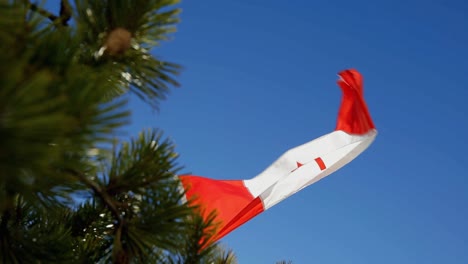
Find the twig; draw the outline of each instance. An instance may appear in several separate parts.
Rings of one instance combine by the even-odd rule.
[[[41,15],[48,18],[50,20],[54,22],[54,21],[58,19],[58,16],[46,10],[41,8],[36,4],[30,3],[28,0],[29,9],[32,11],[38,12]]]
[[[116,207],[112,201],[111,197],[105,192],[100,188],[100,186],[93,181],[89,179],[84,175],[72,169],[65,169],[65,171],[71,174],[87,185],[87,186],[93,190],[95,194],[99,196],[104,203],[109,209],[117,219],[118,223],[120,224],[123,220],[121,215]]]
[[[58,16],[42,8],[41,8],[36,4],[31,3],[29,0],[26,0],[25,2],[31,11],[34,11],[47,18],[53,22],[56,23],[62,24],[63,26],[67,26],[69,21],[71,17],[71,7],[68,1],[66,0],[62,0],[60,5],[60,16]]]
[[[124,220],[116,207],[112,201],[112,200],[108,193],[102,190],[100,186],[91,180],[81,173],[72,169],[65,169],[65,171],[71,174],[77,178],[93,190],[96,195],[99,196],[104,203],[109,209],[113,214],[117,220],[117,227],[115,231],[114,246],[115,251],[114,252],[114,260],[118,256],[122,257],[123,256],[121,240],[122,235],[122,231],[124,224]],[[129,261],[125,261],[122,263],[126,263]]]

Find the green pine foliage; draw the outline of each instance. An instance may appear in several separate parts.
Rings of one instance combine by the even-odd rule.
[[[180,171],[174,146],[158,129],[146,130],[127,142],[117,138],[124,130],[131,113],[126,100],[128,92],[135,94],[150,107],[157,109],[159,104],[178,83],[175,79],[180,70],[179,65],[156,58],[150,52],[163,41],[169,40],[179,21],[178,0],[91,0],[59,1],[60,12],[56,15],[41,4],[23,0],[0,0],[0,259],[2,263],[236,263],[235,256],[218,245],[207,244],[215,229],[214,214],[205,222],[184,199],[177,176]]]

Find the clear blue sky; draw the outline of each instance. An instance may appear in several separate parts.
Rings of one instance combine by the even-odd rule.
[[[337,72],[348,67],[358,68],[365,77],[366,99],[380,134],[371,147],[353,162],[336,173],[309,187],[250,221],[227,236],[222,242],[234,249],[241,264],[271,263],[283,259],[290,259],[296,264],[387,263],[391,264],[440,263],[468,263],[468,112],[466,106],[468,95],[468,3],[462,0],[416,1],[277,1],[239,0],[223,1],[182,1],[182,22],[172,41],[155,50],[156,55],[182,64],[185,68],[180,78],[183,87],[174,91],[156,114],[136,101],[131,105],[136,115],[130,130],[135,133],[145,126],[161,127],[175,142],[185,171],[220,179],[247,179],[260,172],[286,150],[329,132],[334,128],[340,92],[335,83]]]
[[[241,264],[272,263],[282,259],[291,260],[296,264],[388,263],[392,264],[439,263],[468,264],[468,112],[465,104],[468,97],[468,2],[463,0],[393,1],[276,1],[242,0],[218,1],[213,0],[187,1],[182,2],[182,21],[173,40],[153,52],[162,58],[182,64],[185,68],[179,80],[183,86],[173,92],[157,114],[135,99],[130,103],[135,116],[128,132],[134,135],[144,127],[160,127],[176,144],[184,171],[219,179],[245,179],[255,176],[287,149],[318,137],[333,130],[340,97],[339,88],[335,85],[336,73],[349,67],[357,68],[365,77],[365,96],[379,132],[376,142],[357,159],[336,173],[305,189],[252,220],[225,237],[222,242],[235,251]]]

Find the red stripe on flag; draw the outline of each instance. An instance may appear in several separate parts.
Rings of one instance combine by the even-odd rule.
[[[239,217],[239,212],[244,211],[246,206],[250,205],[254,198],[244,184],[242,180],[216,180],[198,176],[189,175],[179,176],[183,186],[186,191],[187,200],[194,205],[199,205],[201,210],[200,212],[205,220],[212,211],[217,211],[216,222],[220,222],[220,230],[225,229],[230,231],[234,228],[225,227],[228,223],[232,222],[234,218]],[[243,217],[248,217],[248,213],[247,215]]]
[[[338,83],[343,92],[342,100],[339,111],[336,130],[341,130],[347,133],[361,135],[366,133],[375,128],[374,124],[369,113],[366,103],[363,97],[363,79],[361,74],[355,70],[351,69],[340,72],[339,74],[341,78]]]
[[[262,201],[259,196],[252,201],[241,211],[228,223],[221,229],[215,238],[215,241],[220,239],[235,229],[248,221],[264,211],[264,209]]]
[[[326,168],[326,166],[322,159],[319,157],[315,159],[316,162],[319,166],[321,170],[325,170]]]

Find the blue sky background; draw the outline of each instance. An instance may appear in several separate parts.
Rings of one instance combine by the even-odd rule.
[[[185,171],[219,179],[247,179],[260,172],[286,150],[320,136],[333,130],[341,94],[335,83],[338,71],[351,67],[358,69],[365,77],[365,96],[379,132],[376,142],[355,161],[329,177],[305,189],[250,221],[221,240],[236,252],[240,263],[271,263],[283,259],[292,260],[295,264],[310,263],[409,263],[468,263],[468,112],[465,104],[468,97],[468,2],[462,0],[414,1],[305,1],[215,0],[191,1],[182,1],[182,21],[173,41],[165,44],[154,52],[158,56],[182,64],[185,68],[179,79],[183,87],[174,91],[157,114],[135,100],[131,105],[135,115],[129,132],[136,134],[142,127],[161,127],[175,142]]]
[[[336,173],[305,189],[250,221],[224,238],[222,242],[234,250],[241,264],[270,263],[283,259],[292,260],[295,264],[310,263],[401,263],[468,263],[468,112],[465,105],[468,97],[468,2],[462,0],[394,1],[262,1],[258,0],[192,1],[182,1],[182,21],[172,41],[154,50],[154,54],[164,59],[182,64],[185,68],[179,79],[183,87],[173,91],[158,114],[134,98],[130,105],[134,115],[128,130],[129,135],[135,135],[144,127],[160,127],[176,144],[184,171],[219,179],[245,179],[255,176],[287,149],[309,141],[333,130],[341,94],[335,83],[339,71],[350,67],[358,69],[365,77],[365,96],[379,133],[375,143],[353,162]]]

